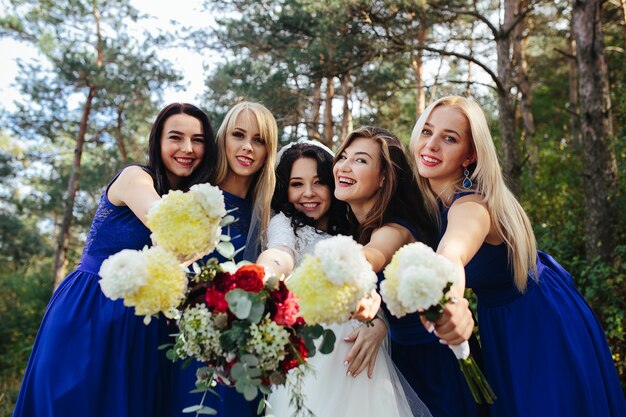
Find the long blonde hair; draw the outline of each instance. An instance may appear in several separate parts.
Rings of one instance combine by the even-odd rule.
[[[535,237],[529,219],[519,203],[506,185],[499,164],[495,147],[484,112],[474,100],[458,96],[447,96],[432,102],[419,117],[413,130],[409,147],[412,154],[415,155],[416,146],[426,122],[435,108],[445,106],[460,111],[468,121],[471,131],[472,145],[476,153],[476,163],[470,178],[474,185],[475,192],[482,196],[491,217],[492,222],[498,235],[507,245],[508,257],[513,267],[515,285],[521,292],[525,291],[529,272],[537,275],[536,262],[537,257]],[[438,217],[439,210],[437,205],[436,196],[430,187],[427,179],[420,176],[416,169],[419,187],[427,197],[428,210]],[[458,191],[463,191],[461,185],[463,176],[459,174]]]
[[[259,128],[260,135],[265,141],[267,155],[263,166],[255,176],[246,195],[252,200],[260,226],[260,236],[263,243],[269,222],[271,201],[276,181],[274,168],[278,141],[278,130],[276,121],[273,115],[266,107],[259,103],[245,101],[237,104],[228,111],[217,133],[217,141],[218,151],[216,171],[216,182],[218,186],[229,176],[229,168],[226,153],[226,136],[234,130],[236,118],[243,112],[248,111],[255,115]]]

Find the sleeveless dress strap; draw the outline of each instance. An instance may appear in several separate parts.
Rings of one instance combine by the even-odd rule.
[[[464,192],[460,192],[454,195],[452,202],[452,203],[458,199],[467,195],[477,194],[476,192],[472,191],[462,191]]]
[[[388,219],[387,218],[386,223],[393,223],[398,224],[402,226],[408,230],[416,240],[417,241],[421,241],[421,237],[417,230],[414,229],[412,225],[405,220],[401,218],[397,217],[392,217]]]
[[[117,179],[125,169],[130,167],[133,166],[137,166],[150,175],[154,182],[154,176],[152,172],[145,166],[138,164],[131,164],[119,170],[108,183],[105,190],[105,195],[108,195],[108,191],[111,186]]]

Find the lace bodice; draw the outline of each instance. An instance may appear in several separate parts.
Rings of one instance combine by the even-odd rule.
[[[281,212],[272,217],[270,221],[267,234],[268,238],[268,242],[267,247],[270,248],[278,246],[284,246],[290,248],[294,253],[296,257],[296,264],[299,264],[305,253],[312,253],[315,243],[330,236],[329,234],[319,231],[312,227],[307,225],[299,227],[296,235],[289,219]]]

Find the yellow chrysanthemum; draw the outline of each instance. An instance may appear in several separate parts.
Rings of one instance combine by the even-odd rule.
[[[176,256],[162,247],[157,246],[149,249],[145,252],[146,259],[148,264],[148,273],[149,277],[145,285],[141,286],[138,291],[124,299],[125,306],[134,306],[136,314],[146,316],[146,321],[149,322],[151,316],[162,312],[167,313],[178,306],[183,299],[187,288],[187,277]]]
[[[338,286],[327,279],[319,259],[310,255],[306,255],[302,262],[287,282],[287,287],[297,296],[300,309],[300,313],[307,323],[312,324],[321,323],[328,324],[345,322],[350,316],[358,302],[363,296],[362,290],[348,282],[342,285]]]
[[[148,213],[147,223],[158,245],[168,249],[181,259],[189,259],[200,254],[206,254],[211,252],[217,244],[221,234],[220,217],[208,217],[206,211],[194,196],[190,193],[184,193],[178,190],[174,190],[165,195]]]

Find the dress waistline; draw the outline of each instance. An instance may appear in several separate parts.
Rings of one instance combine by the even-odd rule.
[[[105,259],[97,258],[84,253],[78,266],[77,269],[81,271],[86,272],[93,274],[98,275],[101,266]]]

